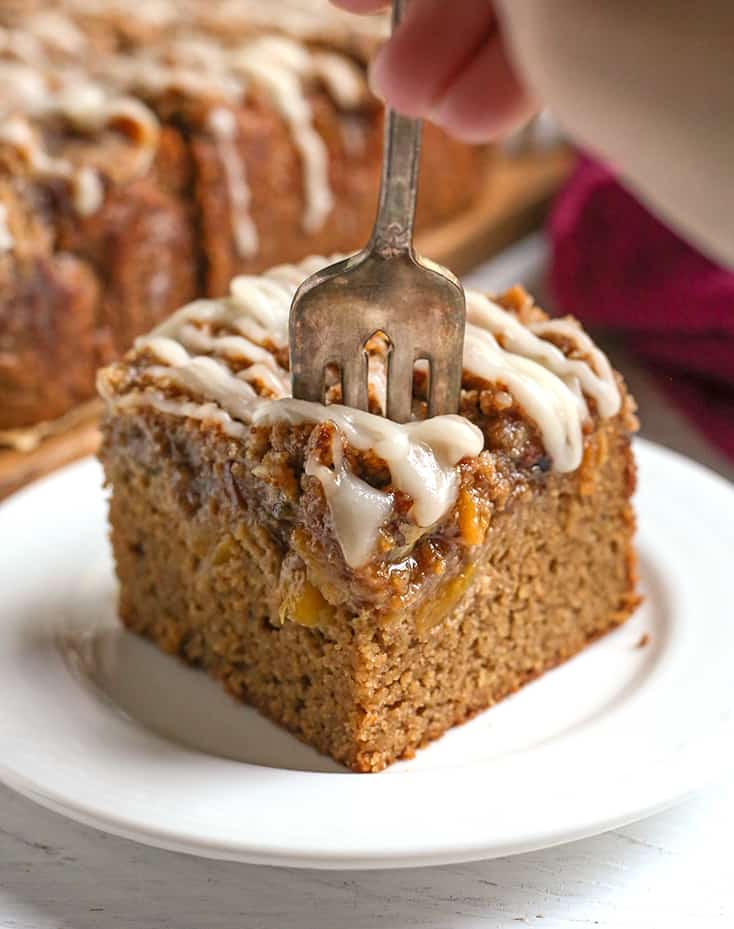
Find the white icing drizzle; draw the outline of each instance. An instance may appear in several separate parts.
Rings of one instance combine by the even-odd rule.
[[[231,297],[215,301],[198,301],[182,309],[148,336],[136,340],[136,351],[148,350],[163,364],[146,367],[144,376],[159,384],[167,382],[205,401],[197,404],[185,397],[180,414],[203,420],[211,419],[211,402],[229,418],[225,420],[260,425],[282,421],[293,423],[333,422],[350,446],[365,451],[371,449],[387,463],[394,487],[409,495],[414,501],[412,514],[420,527],[429,527],[439,520],[455,501],[459,482],[455,466],[464,457],[478,455],[484,445],[481,431],[460,416],[447,416],[401,425],[379,416],[336,405],[326,406],[288,398],[288,376],[276,364],[270,352],[240,334],[214,335],[212,327],[252,332],[253,324],[275,344],[283,343],[287,335],[287,317],[293,293],[304,277],[327,262],[315,257],[298,266],[279,266],[261,277],[241,276],[233,281]],[[340,452],[336,452],[334,473],[316,461],[307,466],[307,472],[320,478],[330,503],[335,532],[349,564],[356,568],[374,548],[379,528],[391,506],[388,497],[347,473]],[[172,412],[177,401],[166,399],[162,406],[160,391],[136,391],[134,401],[126,400],[126,405],[149,405],[164,412]],[[192,357],[189,351],[214,352],[220,357],[251,360],[255,364],[236,375],[222,363],[208,356]],[[358,517],[371,500],[381,518],[370,521]],[[276,399],[261,398],[247,381],[253,381],[266,387]],[[349,495],[359,494],[360,506],[347,506]]]
[[[9,61],[0,59],[0,84],[2,88],[2,97],[0,101],[0,114],[19,110],[23,110],[30,113],[42,113],[48,104],[49,92],[46,82],[40,73],[35,69],[27,65],[14,60]]]
[[[252,419],[253,425],[268,425],[280,422],[295,424],[315,422],[333,422],[353,447],[363,451],[372,450],[388,464],[393,485],[414,499],[412,512],[419,526],[426,527],[433,525],[448,509],[455,500],[458,481],[455,466],[463,457],[476,457],[483,449],[483,437],[480,430],[463,417],[449,415],[403,424],[395,423],[381,416],[335,404],[326,405],[290,398],[258,404]]]
[[[278,29],[310,39],[356,34],[381,39],[386,35],[386,20],[382,17],[366,17],[354,24],[348,15],[330,6],[327,0],[256,0],[218,0],[214,3],[203,4],[198,0],[147,0],[146,4],[136,7],[135,16],[149,26],[161,29],[175,28],[181,21],[192,22],[201,27],[208,25],[229,29],[256,26],[260,28]],[[64,0],[64,8],[75,14],[93,18],[115,16],[123,18],[130,16],[129,0]]]
[[[304,278],[323,267],[327,260],[321,257],[309,257],[297,266],[287,265],[276,266],[263,275],[241,275],[234,278],[230,285],[230,297],[213,300],[197,300],[179,310],[156,328],[151,336],[178,340],[183,327],[189,323],[232,328],[253,342],[283,348],[288,344],[288,321],[290,306],[295,291]],[[150,336],[136,340],[136,348],[144,348],[150,340]]]
[[[64,159],[51,158],[40,145],[37,138],[28,121],[20,116],[14,116],[0,123],[0,141],[13,147],[32,169],[41,174],[54,175],[68,179],[73,172],[71,164]]]
[[[153,114],[140,101],[123,97],[109,97],[101,87],[90,82],[66,84],[52,90],[30,67],[0,61],[0,79],[9,74],[11,91],[1,105],[10,109],[3,120],[0,106],[0,141],[13,146],[37,176],[62,178],[69,186],[74,207],[81,216],[94,214],[104,204],[104,186],[97,170],[89,165],[74,165],[69,159],[49,156],[39,135],[31,126],[28,117],[61,116],[75,128],[88,133],[114,127],[120,128],[136,145],[139,155],[137,169],[141,174],[147,170],[155,154],[158,140],[158,124]]]
[[[611,367],[603,353],[596,348],[590,338],[571,320],[547,320],[524,325],[514,316],[508,313],[481,294],[469,291],[467,295],[467,321],[491,332],[502,341],[505,350],[535,360],[563,379],[578,380],[585,394],[594,398],[602,416],[613,416],[619,411],[620,397]],[[568,358],[556,345],[544,339],[544,335],[555,335],[569,339],[579,351],[591,355],[593,367],[583,360]]]
[[[271,397],[279,399],[288,396],[290,392],[290,379],[288,374],[281,369],[272,369],[268,364],[256,363],[238,373],[238,377],[250,383],[255,383],[268,391]]]
[[[346,110],[354,110],[365,100],[366,89],[363,72],[349,59],[329,51],[312,51],[310,61],[310,67],[311,73],[321,79],[332,98],[339,106]]]
[[[198,403],[183,399],[170,399],[162,392],[158,390],[148,390],[144,391],[135,391],[113,400],[115,408],[129,408],[136,409],[147,406],[165,414],[193,419],[205,423],[215,423],[220,426],[224,433],[235,439],[242,439],[246,436],[248,428],[240,422],[235,421],[214,402]],[[100,389],[100,393],[105,396],[104,391]]]
[[[184,0],[146,0],[145,4],[137,4],[135,10],[135,18],[151,26],[165,27],[173,25],[178,11],[193,7],[193,4]],[[92,17],[107,16],[111,14],[123,18],[130,15],[130,9],[128,0],[65,0],[64,5],[69,10]]]
[[[8,225],[8,214],[7,209],[4,204],[0,203],[0,255],[5,252],[11,251],[14,246],[14,240]]]
[[[582,417],[577,398],[571,390],[551,372],[538,363],[503,350],[492,333],[474,326],[467,326],[464,351],[464,360],[467,370],[489,383],[500,383],[524,410],[527,415],[540,428],[545,448],[552,460],[554,469],[561,471],[574,470],[580,463],[583,445]]]
[[[265,29],[275,29],[305,40],[320,40],[348,44],[356,36],[373,41],[385,39],[389,31],[388,18],[382,15],[362,16],[356,18],[337,9],[326,0],[278,0],[277,4],[269,0],[220,0],[215,4],[208,5],[204,14],[212,25],[231,29],[234,24],[255,26]]]
[[[179,388],[190,391],[215,403],[233,419],[245,423],[251,422],[255,407],[262,401],[251,385],[236,377],[226,365],[206,356],[196,357],[176,366],[152,366],[146,371],[151,378],[169,381]]]
[[[374,452],[389,468],[392,486],[413,499],[411,514],[418,526],[427,528],[439,521],[455,501],[458,488],[457,464],[464,457],[476,457],[484,447],[481,430],[460,416],[443,416],[399,425],[383,417],[336,404],[325,406],[288,397],[287,374],[264,347],[285,345],[289,305],[296,288],[305,277],[328,261],[313,257],[299,266],[281,266],[259,277],[242,276],[234,280],[229,298],[191,303],[136,344],[136,349],[151,351],[162,364],[142,369],[144,378],[153,378],[153,388],[167,382],[197,398],[169,399],[158,390],[147,388],[123,395],[124,406],[150,405],[164,412],[224,423],[230,436],[249,425],[333,423],[342,439],[355,449]],[[579,466],[583,452],[583,424],[588,415],[586,397],[594,400],[601,417],[615,415],[621,401],[615,377],[606,359],[574,322],[564,319],[526,325],[482,295],[469,291],[467,295],[468,318],[464,360],[467,371],[498,387],[506,407],[514,401],[537,426],[555,471],[571,471]],[[319,479],[329,502],[336,535],[351,566],[359,566],[373,549],[388,506],[375,488],[366,489],[348,472],[339,447],[334,450],[334,471],[315,460],[307,463],[306,471]],[[591,361],[568,357],[545,337],[562,337]],[[226,358],[253,362],[252,366],[236,373],[224,362]],[[274,400],[259,395],[249,382],[266,386]],[[119,399],[107,392],[107,399],[114,407]],[[188,350],[212,353],[192,357]],[[363,515],[372,505],[374,518]]]
[[[197,352],[212,353],[237,361],[248,363],[247,367],[236,376],[249,383],[257,383],[266,388],[272,396],[280,398],[289,395],[289,376],[277,363],[272,354],[261,346],[241,336],[231,335],[214,337],[198,327],[184,323],[178,335],[179,341],[159,335],[138,338],[135,347],[139,350],[147,349],[161,361],[170,366],[179,367],[189,364],[191,357],[187,349]]]
[[[148,350],[158,359],[168,365],[174,367],[188,364],[191,356],[181,343],[164,335],[151,334],[145,337],[138,338],[135,343],[135,349],[139,351]]]
[[[0,54],[25,62],[42,63],[44,56],[43,44],[27,30],[22,30],[0,27]]]
[[[13,147],[35,173],[42,176],[61,178],[69,184],[72,194],[72,201],[78,213],[87,215],[96,211],[104,200],[104,189],[96,171],[87,165],[77,169],[68,160],[49,156],[39,144],[36,136],[27,121],[21,117],[17,116],[0,123],[0,143],[5,143]]]
[[[236,316],[235,326],[241,332],[256,341],[271,342],[275,347],[284,348],[288,343],[288,326],[290,305],[297,288],[304,279],[324,266],[326,259],[319,257],[309,257],[297,265],[279,265],[261,276],[247,275],[236,276],[231,283],[231,310]]]
[[[78,213],[83,216],[93,215],[100,208],[104,200],[104,186],[98,172],[89,166],[84,166],[74,173],[72,182],[73,202]]]
[[[181,43],[175,43],[165,61],[161,61],[152,51],[147,50],[134,57],[112,57],[105,67],[104,77],[114,84],[149,97],[163,95],[169,92],[178,92],[195,97],[209,97],[234,103],[240,102],[242,95],[242,82],[226,73],[221,66],[213,67],[194,60],[178,60],[182,55],[181,48],[187,47]]]
[[[303,225],[306,232],[313,233],[320,228],[333,207],[333,199],[328,176],[329,160],[325,143],[313,126],[311,108],[303,91],[303,78],[314,73],[312,57],[304,47],[282,36],[263,36],[246,44],[231,54],[230,60],[234,71],[252,80],[267,93],[271,101],[289,127],[293,142],[302,159],[305,201]]]
[[[596,400],[600,415],[604,417],[611,417],[618,413],[622,403],[614,373],[605,354],[596,347],[591,339],[576,322],[566,319],[556,319],[530,323],[529,330],[537,336],[554,335],[569,339],[580,352],[588,356],[592,362],[591,367],[585,361],[568,359],[556,346],[551,346],[553,350],[550,364],[552,370],[564,377],[575,377],[582,391]],[[549,343],[541,341],[544,346]]]
[[[152,111],[139,101],[82,76],[76,71],[60,71],[46,77],[36,69],[14,61],[0,60],[0,77],[3,83],[3,94],[0,100],[0,119],[24,116],[38,119],[51,116],[64,118],[73,128],[92,133],[112,127],[121,128],[140,148],[155,150],[158,140],[158,123]]]
[[[73,127],[89,132],[95,132],[108,128],[117,128],[124,132],[140,149],[153,155],[157,147],[159,135],[159,124],[151,110],[141,102],[131,97],[119,97],[105,98],[104,92],[96,85],[86,85],[81,94],[78,88],[68,88],[54,100],[56,112],[61,112]]]
[[[580,465],[583,449],[582,425],[588,414],[584,396],[593,398],[602,417],[613,416],[619,411],[621,400],[613,372],[606,358],[576,324],[568,320],[551,320],[525,325],[480,293],[467,291],[467,324],[464,354],[465,368],[486,381],[503,385],[539,428],[546,449],[557,471],[573,471]],[[580,352],[590,355],[594,367],[582,360],[568,358],[555,344],[542,337],[554,335],[569,339]]]
[[[159,92],[178,87],[196,93],[212,94],[232,103],[237,103],[255,87],[266,95],[288,127],[291,137],[301,159],[305,202],[302,226],[311,234],[320,229],[333,207],[333,196],[329,180],[329,160],[326,146],[313,124],[313,112],[306,95],[305,82],[309,79],[320,79],[338,106],[353,110],[364,101],[367,91],[363,73],[351,60],[333,52],[313,51],[282,35],[260,35],[230,47],[203,37],[185,37],[175,40],[167,50],[167,60],[147,60],[141,66],[133,63],[116,65],[116,78],[148,92]],[[217,106],[210,115],[208,127],[218,142],[229,194],[236,246],[241,257],[248,258],[257,253],[258,236],[250,214],[250,194],[241,160],[235,144],[237,129],[232,111]]]
[[[184,326],[178,335],[181,342],[187,348],[199,353],[216,354],[230,359],[262,364],[273,370],[278,366],[272,354],[261,346],[242,336],[236,335],[212,336],[196,326],[190,324]]]
[[[114,0],[99,5],[91,0],[66,0],[61,10],[45,10],[17,19],[21,28],[0,28],[0,59],[0,81],[4,86],[0,118],[20,112],[37,120],[51,115],[65,118],[74,127],[91,133],[113,125],[130,129],[141,154],[139,171],[146,171],[156,153],[158,122],[148,107],[124,95],[134,91],[148,98],[174,91],[236,105],[255,89],[266,95],[287,126],[301,162],[304,196],[303,229],[311,235],[322,227],[333,207],[328,150],[313,122],[313,111],[307,95],[309,82],[320,81],[341,110],[356,111],[368,97],[364,71],[343,53],[305,46],[290,36],[351,44],[357,35],[374,39],[383,35],[385,20],[356,19],[334,10],[325,0],[281,0],[277,3],[260,0],[231,4],[147,2],[136,11],[136,19],[159,31],[151,43],[131,50],[97,54],[85,33],[90,23],[129,18],[127,6]],[[236,144],[237,128],[232,111],[215,105],[207,125],[217,141],[229,195],[234,242],[240,257],[247,260],[258,253],[258,234],[250,214],[251,194]],[[94,197],[90,175],[72,186],[81,212],[101,205],[102,183],[97,183]],[[74,172],[44,152],[32,162],[38,173],[71,179]],[[87,54],[85,65],[93,79],[68,68]]]
[[[374,488],[352,473],[345,465],[341,437],[336,433],[331,443],[334,469],[330,469],[313,458],[306,460],[305,473],[317,478],[321,484],[330,509],[338,540],[347,564],[355,569],[365,563],[373,552],[380,529],[392,511],[392,495]]]
[[[68,16],[63,15],[61,11],[48,9],[25,15],[23,22],[23,29],[46,47],[63,52],[72,56],[77,56],[83,53],[87,44],[86,37]]]
[[[231,212],[234,239],[238,254],[242,258],[252,258],[258,253],[258,233],[250,213],[251,193],[246,180],[245,166],[236,146],[237,127],[234,115],[231,111],[218,107],[209,114],[208,125],[219,144],[220,157],[225,174]]]

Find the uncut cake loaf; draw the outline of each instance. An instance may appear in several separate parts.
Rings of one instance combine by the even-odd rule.
[[[425,418],[425,371],[415,370],[413,421],[399,426],[380,415],[385,383],[381,376],[382,343],[374,339],[370,398],[372,413],[340,406],[338,383],[330,385],[326,406],[289,397],[287,333],[289,306],[299,281],[326,262],[318,258],[233,280],[228,298],[193,302],[137,343],[125,359],[100,372],[99,388],[106,405],[101,454],[110,494],[111,536],[120,584],[120,615],[124,625],[220,679],[228,690],[321,751],[357,771],[379,771],[514,691],[624,621],[638,602],[633,544],[635,468],[629,439],[636,426],[633,402],[605,357],[571,318],[550,320],[519,287],[494,300],[470,291],[460,415]]]
[[[366,61],[384,33],[384,18],[348,16],[322,0],[179,0],[0,0],[0,442],[26,443],[45,428],[27,431],[37,423],[56,420],[93,396],[95,371],[130,347],[134,339],[193,297],[226,294],[231,277],[320,252],[356,248],[367,238],[374,214],[381,158],[382,106],[366,88]],[[456,143],[434,128],[427,126],[418,219],[423,226],[436,224],[466,208],[485,181],[486,150]]]

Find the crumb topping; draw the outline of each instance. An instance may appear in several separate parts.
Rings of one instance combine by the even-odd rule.
[[[368,413],[333,403],[326,405],[291,398],[286,356],[288,311],[298,284],[328,260],[315,256],[296,266],[280,266],[263,275],[235,278],[228,298],[197,301],[181,310],[146,337],[140,338],[126,360],[100,373],[99,389],[111,409],[119,411],[149,407],[163,413],[198,421],[242,442],[256,430],[308,427],[313,431],[303,466],[304,479],[317,482],[329,507],[335,535],[346,563],[353,569],[363,565],[385,544],[398,549],[438,524],[457,504],[465,538],[480,538],[485,515],[472,513],[473,493],[462,490],[461,461],[478,459],[484,449],[501,452],[529,475],[575,471],[583,462],[586,435],[594,419],[617,415],[622,401],[618,383],[607,360],[573,319],[549,320],[514,288],[504,305],[469,290],[461,416],[420,417],[425,372],[416,372],[416,419],[406,424],[392,423],[377,411]],[[404,543],[406,525],[418,533]],[[374,390],[373,401],[379,406],[380,389]]]

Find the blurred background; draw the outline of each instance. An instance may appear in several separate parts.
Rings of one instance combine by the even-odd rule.
[[[0,0],[0,496],[96,447],[95,371],[125,351],[137,337],[188,300],[226,293],[231,277],[306,257],[348,252],[365,242],[374,214],[380,166],[382,107],[366,86],[366,64],[388,29],[383,17],[353,17],[335,10],[324,0],[152,0],[134,7],[121,0]],[[665,228],[619,184],[611,170],[569,146],[551,113],[543,112],[519,133],[493,146],[466,146],[428,125],[424,134],[418,248],[458,272],[471,285],[494,293],[521,281],[548,312],[577,316],[604,346],[639,400],[643,433],[734,478],[734,278]]]

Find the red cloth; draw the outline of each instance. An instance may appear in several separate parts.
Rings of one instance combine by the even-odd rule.
[[[734,275],[701,255],[658,221],[616,181],[610,169],[583,157],[570,181],[558,197],[549,225],[552,248],[551,286],[559,307],[590,326],[626,334],[626,343],[660,378],[663,386],[709,438],[734,458]]]

